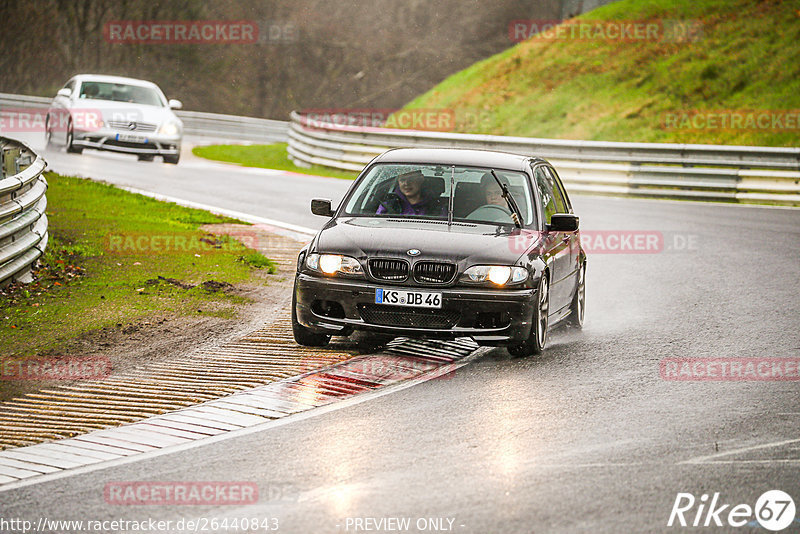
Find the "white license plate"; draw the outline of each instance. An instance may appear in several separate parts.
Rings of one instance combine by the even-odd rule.
[[[144,136],[133,134],[118,133],[116,136],[116,140],[119,141],[129,142],[136,143],[147,143],[147,138]]]
[[[376,304],[393,305],[426,308],[441,308],[442,302],[442,293],[387,289],[378,288],[376,291],[375,300]]]

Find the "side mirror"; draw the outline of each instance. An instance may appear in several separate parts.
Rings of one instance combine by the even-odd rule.
[[[579,217],[573,214],[553,214],[551,217],[551,222],[548,228],[550,231],[559,232],[573,232],[578,230],[579,226]]]
[[[311,204],[311,212],[316,215],[330,217],[334,215],[332,208],[330,199],[312,199]]]
[[[60,96],[68,98],[71,96],[71,90],[65,87],[60,89],[57,92],[57,96]]]
[[[178,110],[182,109],[183,106],[181,101],[176,99],[171,99],[168,101],[168,105],[170,109]]]

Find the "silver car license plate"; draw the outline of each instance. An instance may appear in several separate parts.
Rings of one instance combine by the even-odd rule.
[[[116,140],[119,141],[137,143],[143,143],[141,144],[147,143],[147,138],[144,136],[134,134],[118,133],[116,136]]]

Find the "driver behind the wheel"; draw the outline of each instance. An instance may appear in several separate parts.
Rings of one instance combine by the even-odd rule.
[[[447,208],[439,197],[425,188],[425,177],[420,170],[414,170],[397,176],[397,186],[384,197],[376,211],[377,215],[386,214],[414,215],[433,216],[441,216],[447,213]]]
[[[499,206],[510,212],[508,202],[503,197],[503,192],[500,185],[491,173],[485,173],[480,179],[481,190],[484,196],[485,205],[494,205]],[[521,222],[517,213],[510,213],[510,217],[514,223],[519,225]],[[508,182],[505,177],[499,176],[500,182],[508,188]]]

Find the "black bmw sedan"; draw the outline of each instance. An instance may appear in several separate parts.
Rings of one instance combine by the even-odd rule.
[[[539,354],[546,345],[548,329],[563,320],[581,328],[584,320],[586,255],[580,244],[578,221],[557,171],[544,159],[499,152],[457,149],[394,149],[375,158],[364,169],[334,211],[329,200],[316,199],[311,202],[312,213],[331,218],[299,255],[291,310],[294,339],[304,346],[325,346],[333,335],[347,336],[357,329],[380,340],[395,336],[448,338],[471,337],[481,345],[506,345],[511,355]]]

